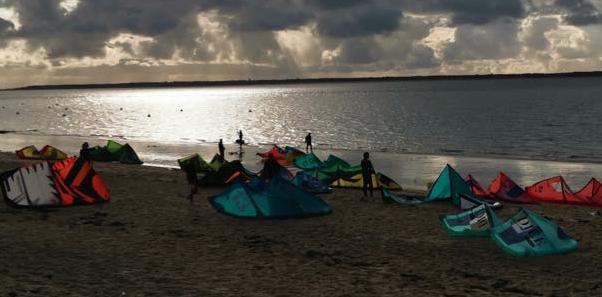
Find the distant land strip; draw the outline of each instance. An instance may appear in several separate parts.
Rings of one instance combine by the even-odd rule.
[[[36,85],[9,89],[3,89],[4,91],[23,90],[46,90],[69,89],[96,89],[119,88],[151,88],[192,87],[231,86],[266,85],[301,84],[336,83],[367,82],[394,81],[447,80],[473,80],[496,79],[513,79],[522,78],[529,79],[533,78],[588,77],[602,77],[602,71],[596,71],[592,72],[575,72],[551,73],[500,74],[457,75],[410,76],[390,77],[369,77],[347,78],[301,78],[291,79],[237,80],[213,81],[182,81],[148,82],[112,83],[85,84]]]

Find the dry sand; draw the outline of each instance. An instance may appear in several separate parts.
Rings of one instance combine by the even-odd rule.
[[[182,172],[162,168],[94,163],[111,191],[111,202],[105,205],[54,209],[45,212],[11,208],[0,204],[0,296],[402,296],[406,295],[427,296],[521,296],[602,296],[602,217],[590,215],[592,208],[551,205],[529,207],[552,218],[580,242],[579,249],[571,254],[533,258],[517,258],[504,254],[489,238],[454,238],[444,232],[438,221],[438,214],[458,212],[448,203],[435,203],[413,206],[383,204],[378,197],[371,201],[360,201],[361,190],[337,190],[332,194],[322,196],[335,208],[331,215],[315,218],[261,221],[236,219],[216,213],[207,202],[207,197],[223,189],[202,189],[192,205],[185,199],[188,189]],[[16,167],[21,163],[10,155],[0,153],[0,171]],[[507,204],[500,214],[505,218],[518,208]]]

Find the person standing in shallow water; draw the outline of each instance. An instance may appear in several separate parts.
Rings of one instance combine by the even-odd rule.
[[[243,134],[242,130],[239,130],[238,133],[238,138],[237,142],[239,145],[241,150],[242,150],[242,146],[244,142],[243,138]]]
[[[309,151],[313,152],[312,139],[311,133],[308,133],[305,138],[306,149],[306,153],[311,152]]]
[[[361,162],[361,163],[363,182],[363,191],[364,197],[366,197],[368,188],[369,186],[370,193],[370,197],[373,197],[373,189],[372,174],[375,173],[373,166],[370,160],[369,159],[369,154],[370,153],[366,152],[363,154],[363,158]]]
[[[221,139],[219,139],[218,147],[219,151],[219,154],[223,161],[224,159],[225,161],[225,148],[223,144],[223,140]]]

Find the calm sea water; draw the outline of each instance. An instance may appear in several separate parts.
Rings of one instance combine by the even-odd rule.
[[[243,130],[247,142],[258,144],[275,143],[301,145],[307,132],[311,131],[318,147],[332,149],[371,150],[412,153],[499,156],[541,159],[602,162],[601,146],[602,142],[602,78],[546,78],[535,79],[471,80],[349,83],[231,87],[144,89],[21,91],[0,92],[0,129],[30,134],[129,139],[160,143],[192,143],[215,142],[220,138],[232,143],[238,129]]]

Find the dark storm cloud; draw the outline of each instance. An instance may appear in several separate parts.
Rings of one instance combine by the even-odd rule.
[[[566,9],[568,14],[565,16],[565,20],[570,24],[579,26],[586,25],[602,23],[602,15],[599,10],[595,7],[591,1],[587,0],[557,0],[556,2],[558,6]]]
[[[599,12],[590,0],[291,0],[80,0],[72,11],[61,8],[61,0],[0,0],[0,7],[9,7],[18,13],[19,22],[0,19],[0,49],[10,44],[11,40],[25,41],[28,52],[22,54],[27,59],[46,55],[47,60],[31,64],[36,65],[66,65],[65,69],[77,67],[79,58],[99,58],[93,62],[104,63],[108,48],[124,56],[121,64],[113,68],[134,73],[144,79],[148,77],[162,77],[152,68],[170,69],[170,75],[177,76],[177,71],[206,68],[166,67],[175,64],[197,64],[211,65],[213,79],[220,79],[218,69],[240,69],[224,65],[247,65],[248,77],[254,72],[280,76],[319,73],[346,73],[366,71],[378,72],[432,68],[436,72],[439,66],[518,57],[526,52],[536,56],[547,56],[554,47],[546,33],[556,30],[563,23],[555,16],[543,18],[547,15],[564,15],[564,22],[579,26],[602,22]],[[451,31],[440,27],[456,28],[454,40],[447,40],[441,35]],[[590,52],[582,50],[573,50],[571,57]],[[528,16],[539,20],[521,23]],[[116,63],[117,56],[112,58],[107,64]],[[224,70],[229,77],[234,74]]]
[[[520,0],[464,0],[460,1],[454,0],[441,0],[441,4],[444,9],[453,12],[453,24],[476,24],[478,25],[487,23],[499,18],[522,18],[525,14],[524,6]]]
[[[173,5],[166,9],[166,1],[150,0],[136,0],[128,1],[106,0],[100,1],[82,0],[73,12],[67,13],[60,5],[60,0],[12,0],[12,5],[18,11],[22,26],[18,31],[15,37],[26,38],[32,49],[45,48],[50,58],[71,57],[100,57],[105,54],[104,47],[106,42],[120,33],[130,33],[153,37],[178,28],[188,14],[194,13],[195,9],[198,5],[193,1],[174,1]]]
[[[14,35],[26,39],[31,49],[44,48],[51,59],[65,57],[102,57],[105,53],[105,44],[112,38],[124,32],[154,38],[155,42],[148,43],[145,47],[145,53],[150,57],[163,59],[170,58],[177,49],[185,57],[192,57],[196,60],[209,60],[218,54],[209,52],[195,41],[202,29],[196,22],[196,15],[202,11],[217,10],[222,17],[220,21],[226,23],[231,32],[269,32],[287,29],[294,29],[306,24],[315,23],[317,33],[322,37],[343,39],[385,34],[398,30],[403,17],[402,9],[412,12],[418,10],[427,13],[451,13],[456,24],[482,24],[501,17],[520,17],[525,12],[519,0],[465,0],[461,1],[447,0],[421,0],[418,5],[396,0],[352,0],[348,1],[322,0],[253,0],[176,0],[167,2],[162,0],[131,0],[127,1],[111,0],[81,0],[74,10],[67,13],[60,5],[60,0],[5,0],[7,5],[15,7],[18,12],[22,26]],[[355,54],[350,48],[347,57],[356,57],[361,61],[368,59],[370,54]],[[259,57],[256,53],[250,52],[248,56]],[[253,45],[249,45],[250,51],[256,51]]]
[[[244,1],[235,7],[230,3],[225,4],[219,2],[209,7],[218,9],[231,17],[229,21],[232,29],[240,31],[274,31],[297,27],[305,24],[313,18],[313,13],[308,6],[304,5],[298,1],[284,0],[258,0],[254,1]]]
[[[14,24],[11,22],[0,18],[0,48],[2,48],[6,46],[6,44],[4,36],[8,34],[13,30],[14,30]]]
[[[484,24],[502,18],[520,18],[524,17],[526,13],[522,0],[423,0],[421,1],[401,1],[403,7],[409,10],[425,14],[438,13],[451,14],[453,24]]]
[[[14,29],[14,25],[12,22],[5,20],[1,18],[0,19],[0,37],[2,33],[8,31],[12,29]]]
[[[398,28],[402,14],[399,7],[395,7],[375,5],[368,2],[367,4],[361,5],[350,6],[339,9],[332,9],[319,12],[316,20],[319,33],[324,36],[341,38],[363,36],[384,33],[393,31]]]

